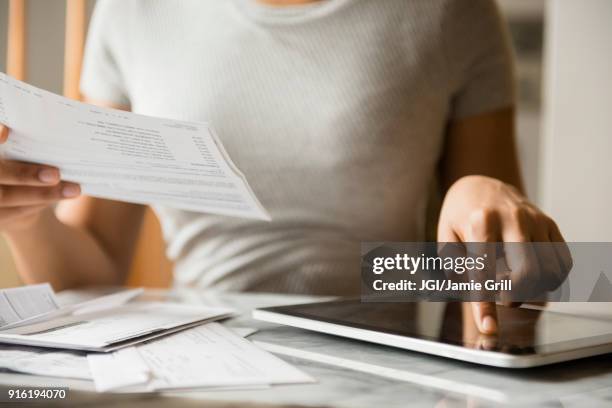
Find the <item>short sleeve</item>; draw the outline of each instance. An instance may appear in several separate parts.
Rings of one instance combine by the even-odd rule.
[[[444,33],[446,54],[449,66],[452,96],[450,118],[461,118],[512,106],[515,104],[514,58],[507,26],[500,13],[494,0],[452,0],[448,3],[442,29]]]
[[[120,68],[119,59],[119,51],[117,47],[122,43],[116,40],[126,40],[118,38],[117,23],[119,16],[115,13],[114,0],[97,1],[90,23],[86,44],[80,85],[81,93],[85,96],[95,100],[107,102],[121,106],[129,106],[130,102],[123,74]]]

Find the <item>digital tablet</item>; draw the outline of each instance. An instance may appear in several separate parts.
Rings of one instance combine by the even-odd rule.
[[[498,334],[494,336],[481,335],[475,326],[469,303],[418,302],[408,303],[363,303],[357,299],[313,303],[257,309],[252,313],[255,319],[414,351],[486,365],[510,368],[525,368],[567,361],[612,352],[612,321],[531,309],[497,306]]]

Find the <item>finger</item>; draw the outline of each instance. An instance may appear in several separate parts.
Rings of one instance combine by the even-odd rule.
[[[465,236],[468,242],[465,243],[467,252],[467,256],[476,259],[481,258],[484,264],[484,268],[473,268],[468,271],[469,278],[482,284],[483,290],[477,293],[470,299],[480,301],[494,301],[495,294],[484,289],[484,284],[487,279],[495,279],[496,245],[496,241],[500,240],[500,219],[496,212],[480,210],[474,213],[470,216],[469,223]]]
[[[0,124],[0,144],[2,144],[6,142],[8,140],[9,128],[4,125]]]
[[[452,258],[465,257],[466,255],[464,246],[461,242],[461,240],[452,228],[439,226],[437,240],[437,253],[440,258]],[[453,270],[444,270],[446,276],[454,281],[463,281],[467,280],[466,274],[461,275],[455,274]]]
[[[15,161],[5,160],[0,162],[0,184],[7,185],[42,186],[57,185],[60,181],[60,172],[56,167],[26,163]]]
[[[26,206],[7,208],[0,208],[0,224],[4,224],[9,223],[13,221],[22,217],[31,215],[44,210],[49,205],[38,205]]]
[[[551,242],[555,243],[554,246],[556,253],[565,269],[565,275],[567,275],[573,266],[573,261],[570,250],[556,223],[549,219],[549,237]]]
[[[512,285],[512,291],[511,296],[513,301],[519,301],[528,300],[535,290],[540,274],[540,267],[530,242],[532,239],[527,218],[527,213],[523,210],[516,210],[507,221],[502,232],[502,236],[504,243],[504,250],[506,263],[510,270],[510,277]]]
[[[507,281],[512,279],[511,270],[507,263],[507,257],[504,251],[503,257],[499,259],[496,268],[496,277],[499,282],[503,280]],[[521,305],[521,302],[513,302],[513,294],[512,290],[510,291],[500,291],[500,302],[503,306],[508,307],[517,307]],[[502,246],[506,244],[502,244]]]
[[[11,186],[0,186],[0,207],[12,207],[45,204],[64,199],[77,197],[80,193],[80,187],[76,184],[63,182],[57,186],[49,187],[33,187]]]
[[[495,350],[498,340],[496,336],[482,335],[478,338],[478,339],[476,348],[482,350],[490,351]]]
[[[495,303],[491,302],[471,302],[473,316],[479,331],[484,334],[496,334],[498,330],[497,319],[496,307]]]
[[[488,278],[495,277],[495,262],[496,258],[495,247],[495,242],[499,240],[500,236],[500,219],[496,212],[482,210],[474,213],[470,216],[466,237],[468,241],[467,246],[469,255],[475,257],[482,257],[486,259],[484,270],[473,269],[469,271],[470,278],[478,282],[484,283]],[[495,334],[497,331],[497,314],[494,302],[484,302],[480,301],[471,303],[475,321],[479,331],[484,334]],[[481,300],[490,297],[494,300],[494,294],[486,292],[477,293],[477,299]]]
[[[452,227],[445,225],[439,225],[437,232],[437,241],[441,243],[452,242],[459,242],[461,241],[459,237]]]
[[[547,291],[553,291],[562,283],[565,278],[563,272],[563,268],[552,244],[550,241],[549,226],[547,220],[536,220],[534,227],[534,249],[540,266],[541,278],[538,286]]]
[[[512,292],[507,294],[504,298],[504,302],[510,302],[515,304],[530,300],[536,291],[537,285],[540,279],[540,266],[530,242],[510,241],[504,240],[504,251],[507,264],[510,270],[508,277],[511,281]]]
[[[483,210],[474,211],[470,216],[468,221],[469,225],[464,235],[467,242],[481,243],[490,242],[496,242],[500,237],[500,218],[496,211]]]

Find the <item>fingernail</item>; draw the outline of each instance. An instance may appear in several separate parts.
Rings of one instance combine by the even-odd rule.
[[[44,169],[39,172],[38,176],[41,182],[52,184],[59,182],[60,177],[58,171],[54,169]]]
[[[496,346],[496,340],[493,338],[486,338],[488,339],[484,339],[482,343],[483,349],[489,351],[494,350]]]
[[[490,316],[485,316],[483,319],[482,324],[483,330],[488,333],[493,333],[497,331],[497,324],[494,318]]]
[[[78,196],[80,193],[80,187],[76,185],[67,185],[63,187],[62,192],[63,197],[69,198]]]

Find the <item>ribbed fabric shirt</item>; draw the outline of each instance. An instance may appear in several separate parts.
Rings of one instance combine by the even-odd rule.
[[[83,94],[95,100],[130,106],[134,112],[161,117],[211,122],[232,158],[272,216],[271,223],[184,211],[166,207],[154,207],[162,224],[168,255],[176,263],[175,280],[178,285],[218,288],[224,290],[260,290],[328,294],[358,293],[360,275],[359,248],[360,241],[423,241],[426,208],[449,121],[514,105],[511,55],[506,30],[493,0],[324,0],[300,6],[267,6],[254,0],[99,0],[90,25],[81,85]]]

